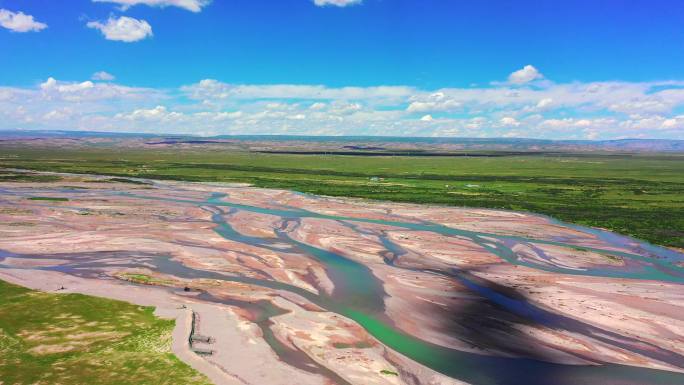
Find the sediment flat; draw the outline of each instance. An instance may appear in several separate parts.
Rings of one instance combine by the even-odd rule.
[[[684,256],[680,251],[653,246],[635,239],[560,222],[544,216],[518,212],[419,205],[324,197],[241,185],[146,181],[142,184],[125,183],[106,177],[61,174],[59,180],[44,182],[0,182],[0,279],[43,291],[77,292],[157,307],[159,314],[176,320],[174,353],[218,384],[370,384],[545,383],[540,373],[554,373],[554,384],[595,383],[680,383],[684,381]],[[210,355],[196,355],[187,344],[188,312],[195,312],[203,335],[211,336]]]

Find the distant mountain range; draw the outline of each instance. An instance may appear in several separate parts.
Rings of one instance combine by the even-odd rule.
[[[75,131],[0,131],[0,144],[4,142],[45,141],[64,139],[81,142],[85,145],[93,140],[104,139],[114,142],[120,140],[130,146],[213,146],[240,143],[248,150],[263,152],[304,152],[308,151],[364,153],[404,152],[434,154],[470,151],[539,152],[667,152],[684,153],[684,140],[648,139],[586,140],[558,140],[519,138],[468,138],[446,137],[401,137],[379,136],[299,136],[277,135],[225,135],[210,137],[204,137],[188,135],[176,135]]]

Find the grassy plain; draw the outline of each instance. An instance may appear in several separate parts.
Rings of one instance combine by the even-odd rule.
[[[155,318],[152,307],[142,307],[118,301],[77,294],[56,294],[33,291],[0,280],[0,384],[101,384],[105,385],[134,384],[180,384],[207,385],[211,383],[206,378],[175,357],[170,351],[171,337],[174,321]]]
[[[684,248],[684,155],[622,155],[608,154],[516,155],[496,157],[416,157],[402,156],[388,157],[317,155],[265,154],[236,151],[202,151],[167,149],[126,149],[105,147],[94,149],[30,149],[18,148],[1,148],[0,166],[38,170],[115,175],[119,177],[139,177],[193,181],[247,182],[262,187],[284,188],[304,192],[335,196],[345,196],[407,202],[522,210],[545,214],[569,222],[605,228],[667,246]]]

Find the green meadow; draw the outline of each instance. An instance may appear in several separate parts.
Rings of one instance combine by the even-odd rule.
[[[644,239],[656,244],[684,248],[684,156],[663,154],[611,154],[511,155],[495,157],[422,157],[400,156],[388,157],[327,155],[269,154],[234,151],[215,151],[128,149],[103,147],[79,149],[46,149],[2,148],[0,167],[112,175],[118,177],[138,177],[196,181],[248,182],[261,187],[282,188],[317,194],[443,205],[520,210],[544,214],[572,223],[600,227]]]
[[[109,385],[132,384],[176,384],[209,385],[209,380],[171,354],[171,337],[174,321],[155,318],[152,307],[142,307],[118,301],[77,294],[57,294],[34,291],[0,281],[0,384],[98,384]]]

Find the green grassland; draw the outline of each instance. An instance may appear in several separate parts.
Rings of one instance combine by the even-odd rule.
[[[210,384],[209,380],[175,357],[170,351],[171,337],[174,321],[155,318],[152,307],[142,307],[118,301],[77,294],[56,294],[34,291],[0,281],[0,383],[9,385],[30,384],[101,384],[105,385],[136,384]]]
[[[104,148],[93,149],[53,149],[0,148],[0,167],[113,175],[119,177],[138,177],[195,181],[247,182],[262,187],[283,188],[324,195],[356,197],[394,201],[520,210],[546,214],[565,221],[604,228],[667,246],[684,247],[684,155],[621,155],[607,154],[515,155],[495,157],[421,157],[399,156],[391,157],[273,154],[263,154],[235,151],[211,151]]]

